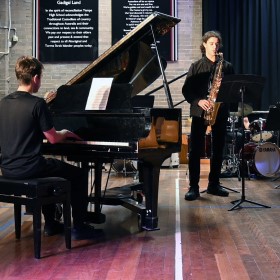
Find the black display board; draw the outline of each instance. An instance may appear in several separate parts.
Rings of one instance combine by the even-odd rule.
[[[114,44],[118,41],[154,12],[159,12],[176,17],[177,16],[176,1],[174,0],[112,0],[112,44]],[[172,61],[177,60],[177,27],[174,27],[170,32],[159,38],[159,42],[158,47],[160,55],[168,61]]]
[[[98,0],[61,1],[47,0],[34,0],[34,32],[33,55],[43,62],[85,62],[92,61],[97,58],[98,54]]]

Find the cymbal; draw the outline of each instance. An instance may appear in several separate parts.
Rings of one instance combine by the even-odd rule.
[[[241,102],[239,102],[238,107],[238,111],[236,112],[230,112],[230,116],[242,116],[242,107]],[[246,116],[250,114],[253,110],[252,106],[248,105],[250,104],[245,104],[244,102],[244,116]]]

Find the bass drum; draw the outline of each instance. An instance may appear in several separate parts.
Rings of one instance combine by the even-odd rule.
[[[122,160],[114,160],[113,164],[112,165],[113,170],[118,173],[125,173],[123,174],[130,173],[136,173],[137,171],[137,161],[121,159]]]
[[[280,151],[277,145],[273,143],[267,142],[261,144],[251,143],[247,143],[244,147],[244,160],[249,163],[249,168],[251,173],[255,174],[259,174],[265,177],[273,177],[279,171],[280,167]],[[242,161],[242,148],[239,155],[239,156]]]

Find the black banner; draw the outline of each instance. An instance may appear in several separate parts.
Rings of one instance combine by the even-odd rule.
[[[33,50],[34,56],[43,62],[85,62],[92,61],[97,58],[98,54],[98,0],[63,1],[45,0],[34,0],[34,18],[35,34]]]
[[[132,30],[140,23],[146,19],[150,15],[154,12],[159,12],[176,17],[176,5],[175,0],[112,0],[112,44],[114,44]],[[177,60],[177,48],[176,27],[159,39],[159,43],[158,47],[160,55],[168,61],[172,61]]]

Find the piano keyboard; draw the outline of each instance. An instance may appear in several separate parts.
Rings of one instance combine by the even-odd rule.
[[[130,145],[130,143],[126,142],[120,142],[102,141],[93,141],[75,140],[67,140],[63,142],[61,142],[61,144],[65,143],[70,144],[82,145],[87,144],[85,145],[100,146],[106,146],[123,147],[129,147]],[[44,138],[43,143],[50,143],[45,139]]]
[[[119,147],[117,146],[122,147],[128,147],[131,145],[127,142],[119,142],[103,141],[74,141],[70,143],[79,144],[84,144],[98,146],[114,146]]]

